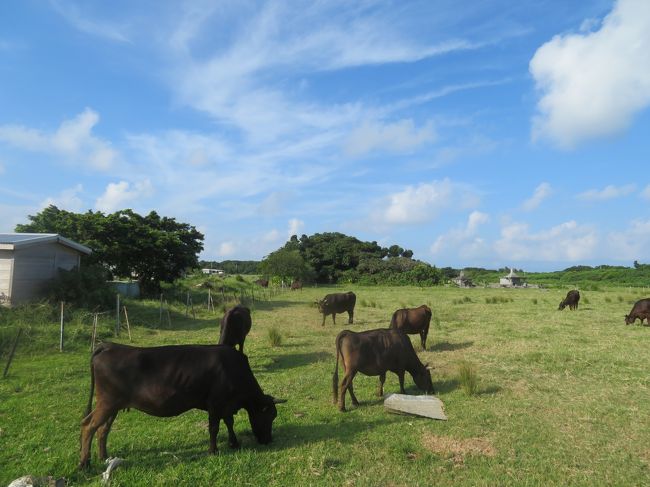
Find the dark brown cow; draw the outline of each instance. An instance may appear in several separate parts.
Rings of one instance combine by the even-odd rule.
[[[226,312],[221,321],[221,327],[219,343],[234,347],[239,344],[239,351],[243,353],[243,348],[245,339],[251,328],[252,321],[249,308],[239,305],[237,305]]]
[[[579,291],[575,290],[569,290],[565,298],[561,302],[559,305],[558,310],[563,310],[567,305],[570,310],[575,310],[578,308],[578,304],[580,299],[580,295]]]
[[[333,323],[335,324],[335,315],[338,313],[348,312],[349,318],[348,324],[353,324],[354,309],[356,302],[356,295],[352,292],[348,292],[346,293],[336,293],[328,294],[321,300],[316,302],[319,308],[319,310],[323,315],[322,326],[324,326],[326,317],[331,314],[333,319]]]
[[[370,376],[379,376],[379,386],[378,395],[383,397],[383,385],[385,381],[387,370],[398,374],[401,394],[404,394],[404,377],[405,371],[409,373],[418,387],[428,393],[434,393],[430,372],[419,360],[408,336],[396,330],[388,329],[376,329],[357,333],[349,330],[345,330],[339,333],[336,339],[336,352],[337,360],[332,382],[334,403],[338,402],[339,411],[345,411],[345,392],[349,391],[353,405],[358,406],[358,402],[353,389],[353,380],[357,372]],[[338,368],[340,356],[345,372],[339,391],[338,380]]]
[[[247,357],[228,346],[218,345],[186,345],[143,348],[105,342],[97,348],[91,358],[91,381],[90,394],[86,415],[81,424],[81,439],[80,468],[89,467],[92,437],[96,431],[98,435],[99,457],[102,461],[107,458],[106,442],[111,426],[120,410],[134,408],[154,416],[165,417],[176,416],[191,409],[207,410],[209,418],[209,453],[216,453],[219,425],[222,418],[228,429],[229,445],[234,448],[240,447],[233,429],[233,415],[242,408],[247,411],[253,433],[259,443],[266,444],[272,441],[272,423],[277,414],[275,403],[282,402],[264,394],[252,372]],[[91,412],[93,395],[96,386],[96,408]]]
[[[646,298],[637,301],[628,315],[625,315],[625,321],[626,325],[635,323],[636,319],[640,319],[642,325],[645,318],[650,325],[650,299]]]
[[[422,305],[416,308],[411,308],[399,309],[395,311],[391,319],[390,328],[395,329],[407,334],[420,334],[422,349],[426,351],[426,342],[432,315],[431,309],[427,305]]]
[[[268,288],[269,281],[266,279],[259,279],[255,281],[255,283],[262,287],[267,288]]]
[[[301,281],[299,280],[294,280],[291,284],[290,288],[292,291],[295,290],[302,290],[302,288],[303,286]]]

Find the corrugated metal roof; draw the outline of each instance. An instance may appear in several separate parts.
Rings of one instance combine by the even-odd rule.
[[[5,245],[13,248],[17,248],[22,246],[35,245],[42,243],[57,242],[63,245],[67,246],[87,255],[93,252],[91,249],[83,245],[56,234],[38,233],[0,233],[0,245]]]

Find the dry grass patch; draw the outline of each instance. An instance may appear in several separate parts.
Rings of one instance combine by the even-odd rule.
[[[494,457],[496,454],[496,450],[489,439],[485,438],[472,438],[460,439],[444,436],[425,434],[422,439],[422,443],[424,447],[435,454],[450,458],[457,464],[464,463],[465,457],[470,456],[479,456]]]

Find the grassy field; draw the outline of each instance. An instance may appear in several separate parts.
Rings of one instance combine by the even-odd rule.
[[[323,328],[318,310],[309,304],[334,288],[306,288],[301,292],[287,292],[253,305],[253,326],[245,347],[255,374],[265,392],[290,400],[279,407],[272,445],[262,447],[255,442],[244,410],[236,416],[235,429],[242,444],[240,452],[228,449],[225,426],[221,425],[218,456],[208,456],[207,414],[198,410],[170,419],[153,418],[135,410],[119,413],[108,441],[109,454],[128,460],[113,473],[112,486],[157,485],[424,485],[647,485],[650,481],[650,327],[625,326],[623,318],[641,292],[626,288],[584,292],[579,311],[556,311],[567,290],[522,290],[347,286],[358,295],[354,325],[347,325],[347,315],[339,315],[335,326],[329,317]],[[88,348],[91,319],[80,313],[69,316],[66,334],[69,349],[58,353],[58,326],[55,313],[44,306],[33,310],[0,311],[0,327],[5,327],[2,368],[6,361],[7,340],[19,324],[27,329],[7,378],[0,381],[0,486],[24,474],[65,476],[70,485],[99,485],[104,466],[98,463],[94,441],[91,471],[77,473],[79,424],[87,398],[89,383]],[[335,362],[334,338],[341,329],[363,330],[388,326],[392,312],[397,308],[427,304],[434,310],[427,351],[422,351],[416,336],[411,339],[422,360],[435,367],[432,374],[438,397],[445,403],[448,422],[386,413],[376,393],[378,378],[357,375],[354,389],[362,405],[341,414],[332,403],[331,380]],[[129,301],[128,305],[134,344],[146,346],[177,343],[217,343],[222,309],[215,313],[197,307],[197,319],[185,318],[182,305],[172,310],[172,326],[159,327],[158,303]],[[466,393],[458,371],[469,366],[477,376],[476,394]],[[125,332],[118,340],[112,337],[112,320],[102,318],[99,338],[129,343]],[[389,372],[385,387],[386,393],[398,392],[398,378]],[[280,345],[271,346],[271,330],[280,335]],[[419,393],[407,375],[407,393]]]

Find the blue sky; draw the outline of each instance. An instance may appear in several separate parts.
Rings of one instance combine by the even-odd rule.
[[[450,0],[402,1],[246,1],[130,2],[10,0],[0,3],[0,231],[7,232],[50,203],[71,211],[133,209],[142,213],[152,210],[194,225],[206,235],[204,259],[258,259],[282,245],[291,234],[338,231],[385,245],[398,244],[415,252],[415,257],[440,266],[514,266],[528,270],[555,270],[578,264],[624,264],[650,261],[650,2],[646,0],[537,1],[484,0],[460,4]]]

